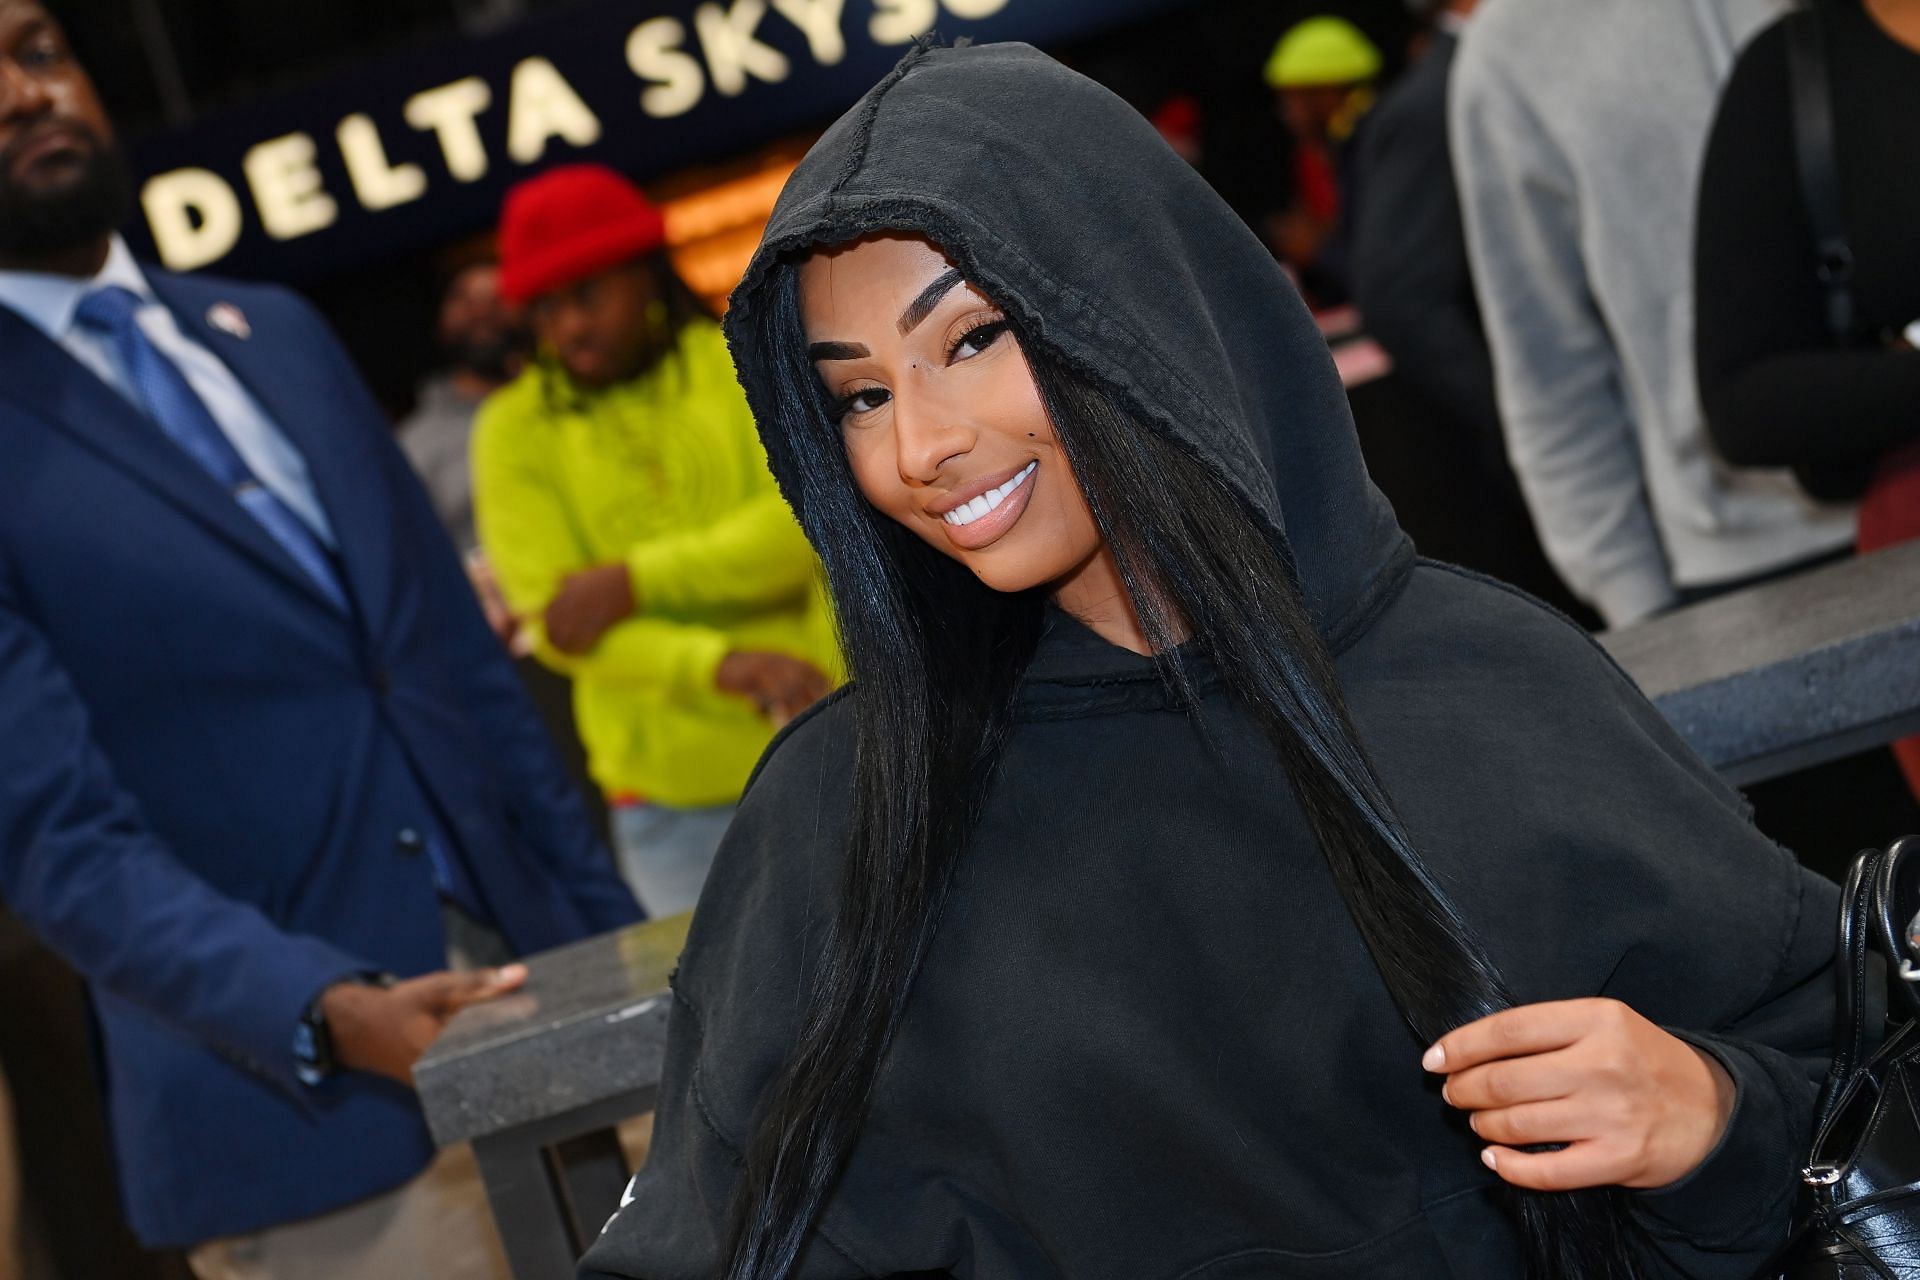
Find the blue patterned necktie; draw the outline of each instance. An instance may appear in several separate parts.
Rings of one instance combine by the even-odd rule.
[[[81,326],[111,338],[121,367],[153,422],[256,520],[337,607],[349,612],[348,598],[333,559],[313,529],[256,478],[181,371],[148,337],[135,320],[143,300],[125,287],[109,286],[86,294],[79,303],[75,318]]]

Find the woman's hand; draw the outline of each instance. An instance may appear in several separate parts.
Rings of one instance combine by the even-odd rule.
[[[1716,1147],[1732,1113],[1736,1087],[1714,1058],[1669,1034],[1617,1000],[1590,998],[1517,1007],[1460,1027],[1429,1048],[1421,1065],[1448,1078],[1442,1093],[1450,1105],[1469,1112],[1473,1131],[1489,1142],[1482,1159],[1506,1182],[1536,1190],[1562,1190],[1598,1186],[1657,1188],[1672,1184],[1694,1170]],[[1565,1143],[1560,1150],[1527,1152],[1516,1148]]]

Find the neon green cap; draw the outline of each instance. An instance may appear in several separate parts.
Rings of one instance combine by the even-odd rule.
[[[1352,23],[1335,16],[1318,16],[1304,20],[1288,30],[1278,42],[1265,68],[1265,79],[1270,88],[1279,89],[1338,85],[1370,81],[1381,71],[1382,59],[1377,47]]]

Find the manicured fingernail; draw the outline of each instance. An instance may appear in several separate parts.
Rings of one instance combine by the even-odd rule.
[[[1483,1149],[1481,1156],[1481,1160],[1486,1167],[1497,1172],[1497,1159],[1494,1150],[1490,1147]]]
[[[495,969],[493,976],[496,982],[510,982],[517,981],[525,975],[526,970],[524,965],[512,964]]]
[[[1427,1050],[1421,1060],[1423,1068],[1430,1072],[1438,1072],[1444,1068],[1446,1057],[1444,1047],[1437,1042]]]

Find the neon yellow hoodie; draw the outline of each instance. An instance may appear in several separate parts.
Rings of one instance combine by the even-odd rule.
[[[724,655],[735,650],[772,650],[808,659],[837,679],[843,674],[815,556],[778,492],[718,325],[702,320],[683,329],[678,351],[638,378],[597,392],[583,391],[553,369],[532,368],[484,402],[471,439],[475,512],[479,537],[509,604],[531,624],[540,661],[573,679],[576,717],[593,775],[603,789],[682,808],[733,803],[774,730],[749,701],[718,690],[714,675]],[[547,643],[538,619],[565,578],[579,570],[619,560],[629,565],[638,609],[583,656],[562,654]]]

